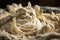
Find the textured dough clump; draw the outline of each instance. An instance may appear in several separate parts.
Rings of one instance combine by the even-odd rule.
[[[8,7],[8,12],[5,10],[2,9],[0,10],[0,14],[1,16],[0,16],[0,29],[1,31],[6,32],[8,33],[8,35],[11,35],[12,36],[12,35],[15,35],[16,36],[16,35],[19,35],[20,36],[20,38],[23,37],[22,40],[25,40],[25,38],[27,38],[27,36],[30,37],[30,36],[37,36],[41,34],[50,33],[50,32],[59,32],[59,29],[60,29],[60,13],[59,14],[55,14],[55,13],[51,12],[51,14],[45,14],[45,13],[44,14],[42,9],[40,9],[40,6],[37,5],[36,4],[34,8],[33,9],[30,2],[28,3],[27,7],[23,7],[22,4],[20,4],[18,5],[14,3],[12,5],[9,5],[7,6]],[[35,38],[31,40],[35,40]],[[17,40],[20,40],[20,39],[17,39]],[[27,39],[26,40],[28,40],[29,38]],[[5,31],[2,30],[5,30]],[[18,37],[19,38],[19,37]]]
[[[36,12],[35,11],[31,6],[30,2],[29,2],[27,7],[22,7],[22,5],[20,5],[20,6],[16,4],[10,5],[8,5],[8,8],[10,13],[13,18],[11,19],[13,20],[1,26],[2,31],[3,30],[7,30],[6,31],[12,33],[13,34],[17,34],[29,36],[33,36],[37,34],[37,31],[42,29],[43,25],[36,16]],[[8,28],[9,29],[7,29],[7,28]]]

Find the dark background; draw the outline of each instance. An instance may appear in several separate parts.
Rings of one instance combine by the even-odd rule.
[[[60,7],[60,1],[58,0],[0,0],[0,8],[6,8],[6,5],[14,3],[18,3],[16,4],[22,3],[23,6],[26,6],[29,1],[30,1],[33,6],[36,4],[40,5],[41,6],[51,6],[56,7]]]

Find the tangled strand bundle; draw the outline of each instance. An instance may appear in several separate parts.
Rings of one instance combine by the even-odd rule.
[[[59,33],[60,32],[60,13],[56,14],[54,12],[51,12],[51,14],[43,13],[43,10],[40,8],[40,6],[36,5],[34,6],[34,8],[32,8],[32,6],[30,2],[29,1],[27,7],[23,7],[22,4],[17,5],[17,4],[13,3],[12,5],[7,5],[7,9],[8,9],[8,11],[2,9],[0,9],[0,31],[1,31],[1,34],[4,32],[4,33],[6,33],[7,37],[11,40],[13,40],[11,38],[13,34],[13,36],[16,36],[17,38],[16,40],[20,40],[21,39],[21,40],[37,40],[36,37],[40,36],[39,37],[41,36],[42,38],[46,38],[47,36],[50,37],[50,35],[55,36],[55,34],[54,33]],[[44,39],[44,40],[48,40],[48,39]],[[14,39],[15,40],[15,37],[13,37]],[[54,33],[51,32],[54,32]],[[48,33],[51,33],[51,34]],[[46,34],[48,34],[46,35]],[[18,36],[18,35],[20,35]],[[53,34],[53,35],[52,34]],[[45,36],[44,35],[45,35]],[[58,35],[57,35],[58,36]],[[59,37],[60,37],[60,36]],[[10,37],[10,38],[9,37]],[[39,39],[40,40],[40,39]]]

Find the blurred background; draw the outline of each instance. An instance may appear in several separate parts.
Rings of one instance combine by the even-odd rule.
[[[26,6],[29,1],[30,1],[33,6],[36,4],[40,5],[41,6],[51,6],[56,7],[60,7],[60,1],[58,0],[0,0],[0,8],[5,8],[6,6],[6,5],[14,3],[18,3],[16,4],[22,3],[23,6]]]

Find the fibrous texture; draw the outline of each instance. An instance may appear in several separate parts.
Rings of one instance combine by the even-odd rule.
[[[22,4],[17,5],[17,4],[14,3],[12,5],[9,5],[7,6],[8,8],[7,7],[8,11],[2,9],[0,10],[0,30],[1,30],[1,35],[2,33],[7,34],[5,35],[7,39],[8,38],[8,39],[5,40],[8,40],[9,39],[9,40],[38,40],[38,39],[35,38],[39,36],[40,37],[41,36],[42,38],[46,38],[47,36],[50,37],[50,35],[52,35],[55,36],[55,34],[53,34],[59,32],[59,29],[60,29],[60,13],[57,14],[53,13],[52,11],[51,14],[45,14],[45,13],[44,14],[42,9],[40,9],[40,6],[36,5],[34,7],[33,9],[30,2],[28,3],[27,7],[23,7]],[[16,36],[16,38],[12,36]],[[47,40],[47,39],[44,39],[44,40]],[[46,35],[47,32],[48,34]],[[14,38],[12,39],[12,37]],[[51,32],[54,32],[54,33]],[[51,34],[48,33],[51,33]],[[3,39],[0,39],[3,40]],[[44,34],[42,35],[42,34]],[[16,38],[18,38],[16,39]],[[7,35],[7,36],[6,35]],[[58,36],[58,35],[57,35]],[[59,37],[60,37],[60,36]],[[40,40],[40,39],[39,40]],[[42,40],[42,39],[41,39]]]

